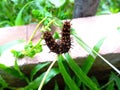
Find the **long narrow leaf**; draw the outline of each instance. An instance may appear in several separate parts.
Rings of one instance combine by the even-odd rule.
[[[55,83],[54,90],[59,90],[59,87],[56,81]]]
[[[19,71],[17,71],[13,68],[3,65],[5,64],[0,64],[0,69],[6,72],[7,73],[12,75],[18,78],[23,78],[23,76],[22,76],[17,72]]]
[[[120,70],[118,69],[107,60],[102,56],[94,50],[91,49],[86,43],[82,41],[82,38],[81,40],[75,32],[75,30],[74,30],[71,32],[72,34],[76,39],[79,44],[88,52],[91,56],[95,58],[94,54],[96,54],[98,56],[106,63],[112,68],[119,74],[120,74]],[[91,51],[92,51],[92,52],[91,53]],[[92,53],[93,52],[95,53]]]
[[[29,82],[29,80],[22,71],[21,71],[19,66],[17,62],[17,59],[16,59],[14,64],[14,68],[23,79],[25,79],[28,84]]]
[[[86,75],[92,66],[94,62],[96,57],[98,56],[92,51],[92,52],[94,55],[94,57],[93,57],[90,55],[88,56],[82,66],[83,67],[81,67],[85,74],[86,72]],[[102,45],[105,39],[106,38],[102,38],[101,40],[97,42],[97,44],[93,47],[93,51],[94,50],[97,52],[99,52],[100,48]]]
[[[22,14],[24,9],[29,5],[35,1],[30,1],[32,2],[29,2],[26,4],[24,6],[19,12],[17,16],[15,21],[15,25],[23,25],[24,23],[23,19],[22,18]]]
[[[120,90],[120,78],[112,72],[111,74],[108,82],[99,89],[104,90],[107,86],[107,90],[109,90],[109,88],[113,88],[113,90],[116,82],[116,88],[117,86],[118,90]]]
[[[75,74],[81,81],[82,82],[92,90],[100,90],[96,87],[98,86],[94,83],[93,82],[87,75],[86,77],[86,75],[81,69],[75,62],[67,52],[65,55],[65,58],[70,67]]]
[[[120,78],[116,75],[113,73],[111,74],[111,78],[113,78],[115,82],[117,87],[118,87],[118,90],[120,90]]]
[[[50,64],[50,62],[46,62],[46,63],[36,65],[32,70],[30,74],[30,79],[32,82],[33,78],[33,77],[36,73],[49,64]]]
[[[79,89],[75,83],[65,69],[65,68],[62,61],[63,58],[60,54],[58,57],[58,65],[61,73],[63,77],[65,82],[68,86],[70,90],[79,90]]]
[[[3,79],[1,75],[0,76],[0,86],[1,84],[0,88],[2,85],[3,88],[8,87],[8,85],[4,79]]]
[[[42,80],[46,72],[43,73],[33,81],[30,83],[28,83],[30,84],[23,89],[25,90],[34,90],[38,88],[40,83],[41,83]],[[60,73],[58,68],[52,68],[49,73],[45,81],[45,85],[46,84],[54,77]]]
[[[106,89],[107,90],[115,90],[114,86],[115,86],[114,82],[110,83]]]
[[[15,60],[14,67],[15,70],[19,72],[18,73],[22,76],[23,76],[23,73],[21,71],[17,62],[17,60]]]

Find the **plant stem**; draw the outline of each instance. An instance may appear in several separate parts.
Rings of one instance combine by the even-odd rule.
[[[54,19],[50,21],[46,27],[45,25],[45,29],[46,29],[54,22]]]
[[[92,55],[94,58],[94,54],[91,53],[91,51],[101,58],[105,63],[106,63],[112,68],[119,74],[120,74],[120,71],[113,65],[107,60],[93,49],[90,48],[87,44],[82,41],[82,44],[84,48],[88,48],[87,49],[86,51]],[[76,38],[77,40],[81,40],[75,32],[72,32],[72,33]]]
[[[36,33],[40,25],[43,21],[47,19],[47,17],[44,18],[38,23],[31,36],[28,42],[28,45]]]
[[[112,79],[100,88],[100,90],[102,90],[106,87],[111,83],[114,82],[114,78],[112,78]],[[118,73],[117,78],[119,75]]]
[[[91,50],[98,56],[105,62],[110,66],[120,75],[120,71],[108,61],[98,53],[94,50]]]
[[[47,76],[49,73],[51,69],[57,60],[57,57],[50,65],[45,74],[45,75],[42,80],[39,86],[38,90],[41,90],[43,85],[44,85],[45,80],[47,77]]]

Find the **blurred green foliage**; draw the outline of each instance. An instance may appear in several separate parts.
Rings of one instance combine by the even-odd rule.
[[[23,22],[21,24],[21,25],[30,23],[38,22],[39,19],[40,21],[43,17],[41,15],[45,14],[45,16],[50,16],[52,15],[60,19],[72,18],[73,4],[73,2],[68,0],[58,0],[60,1],[55,3],[55,1],[51,0],[1,0],[0,3],[1,12],[0,13],[0,27],[9,26],[20,25],[20,24],[17,23]],[[31,2],[33,3],[30,3]],[[26,5],[27,4],[29,5]],[[22,21],[21,20],[22,18]]]
[[[72,17],[74,2],[74,0],[0,0],[0,9],[1,7],[0,16],[0,27],[9,26],[20,25],[27,24],[31,23],[38,22],[39,19],[40,21],[42,17],[43,18],[42,16],[41,18],[41,14],[45,14],[45,16],[50,16],[52,15],[60,19],[71,19]],[[98,10],[97,15],[105,14],[116,13],[120,11],[120,0],[100,0],[100,2]],[[25,5],[27,6],[25,7],[24,7]],[[25,4],[29,4],[27,5]],[[31,2],[33,3],[30,3]]]
[[[120,0],[101,0],[99,6],[97,14],[101,14],[99,15],[103,14],[107,14],[116,13],[120,12]]]
[[[1,0],[0,3],[0,8],[2,8],[0,14],[0,27],[8,26],[21,25],[31,23],[38,22],[44,18],[44,17],[48,17],[48,18],[44,23],[44,25],[47,25],[51,20],[51,18],[56,17],[60,19],[65,19],[72,18],[72,13],[74,4],[72,0],[59,0],[59,2],[53,0],[7,0]],[[73,89],[76,88],[76,90],[81,87],[85,90],[86,90],[91,87],[91,90],[98,90],[98,88],[102,90],[114,90],[114,86],[115,87],[119,90],[120,90],[120,80],[119,76],[118,76],[113,73],[111,73],[108,83],[102,86],[101,83],[99,83],[95,77],[91,79],[91,78],[87,76],[88,71],[89,71],[93,64],[95,60],[96,54],[95,54],[91,51],[89,51],[89,49],[87,45],[75,34],[73,29],[72,34],[81,46],[90,54],[84,63],[81,68],[76,63],[69,54],[65,54],[63,58],[63,56],[59,56],[58,59],[58,64],[59,68],[52,68],[49,73],[49,74],[46,79],[45,84],[46,84],[53,78],[57,75],[61,73],[66,84],[65,85],[65,90]],[[18,88],[20,90],[35,90],[38,88],[39,84],[44,76],[46,72],[46,71],[42,73],[37,77],[34,76],[41,70],[48,66],[50,63],[48,62],[36,65],[32,70],[30,74],[30,77],[28,77],[24,74],[20,68],[17,63],[17,60],[15,60],[15,63],[13,67],[9,67],[5,65],[1,64],[0,65],[0,70],[1,70],[18,78],[19,79],[25,80],[28,84],[24,87]],[[97,15],[115,13],[119,12],[120,10],[119,5],[120,7],[120,0],[101,0],[98,10]],[[33,57],[37,53],[43,52],[42,51],[42,44],[40,43],[33,45],[31,41],[29,44],[25,46],[24,50],[20,51],[18,51],[12,50],[12,52],[16,58],[23,58],[24,56]],[[8,88],[12,90],[14,90],[17,88],[13,87],[9,87],[8,84],[0,74],[0,90],[4,90],[4,88]],[[93,49],[97,52],[98,52],[104,40],[104,37],[100,42],[99,41]],[[59,39],[59,34],[56,32],[54,35],[55,38]],[[59,87],[56,81],[55,83],[55,90],[58,90]],[[72,70],[73,72],[72,74],[68,71]],[[1,50],[0,54],[4,53]],[[11,45],[12,44],[5,46],[7,47]],[[2,50],[3,46],[0,49]],[[93,58],[92,54],[93,55],[95,56]]]

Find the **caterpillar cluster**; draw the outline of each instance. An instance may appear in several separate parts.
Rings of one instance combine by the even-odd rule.
[[[55,42],[54,38],[53,38],[51,33],[47,31],[47,32],[44,33],[44,37],[43,37],[46,43],[46,44],[50,50],[51,52],[55,52],[55,53],[59,54],[59,50],[58,50],[60,46]]]
[[[46,43],[46,44],[50,50],[50,51],[55,53],[60,54],[68,52],[71,46],[70,30],[71,26],[70,21],[65,21],[63,25],[62,31],[61,35],[62,33],[60,43],[55,42],[55,39],[53,38],[51,33],[47,31],[45,32],[44,33],[43,37]]]

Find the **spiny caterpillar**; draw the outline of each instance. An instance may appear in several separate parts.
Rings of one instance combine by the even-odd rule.
[[[63,25],[62,32],[62,34],[60,46],[60,51],[61,53],[65,53],[68,52],[71,46],[71,41],[70,34],[70,30],[71,26],[70,21],[65,21]]]
[[[68,52],[71,46],[70,30],[71,26],[70,21],[65,21],[63,25],[62,31],[61,35],[62,33],[61,38],[61,39],[58,45],[57,41],[56,43],[54,38],[53,40],[52,34],[49,32],[48,31],[44,32],[44,33],[43,37],[47,45],[50,50],[50,51],[55,53],[60,54]]]
[[[54,38],[53,38],[51,33],[47,31],[48,32],[44,32],[44,36],[43,37],[46,43],[46,44],[52,53],[53,52],[59,54],[59,48],[60,46],[55,42]]]

